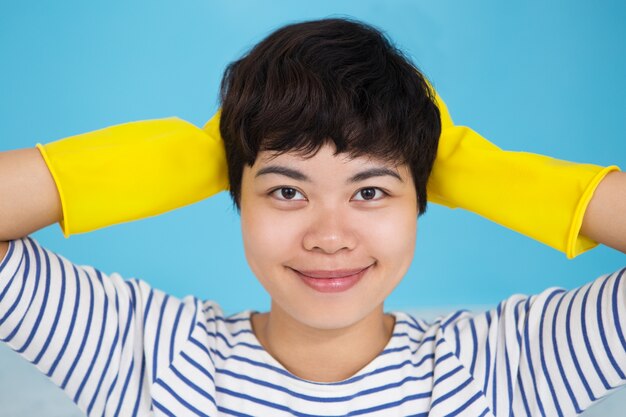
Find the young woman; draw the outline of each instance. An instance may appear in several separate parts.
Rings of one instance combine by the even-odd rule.
[[[454,126],[443,104],[414,66],[373,27],[344,18],[292,24],[276,31],[227,68],[222,84],[222,110],[202,130],[176,119],[132,123],[0,155],[0,258],[0,338],[51,378],[89,415],[378,416],[419,416],[576,415],[626,380],[626,269],[613,272],[571,292],[552,288],[532,297],[512,296],[482,315],[459,311],[429,323],[403,312],[384,313],[383,302],[407,272],[413,257],[419,216],[425,212],[428,201],[471,210],[574,256],[601,243],[626,253],[626,178],[617,168],[571,163],[537,155],[502,151],[467,128]],[[245,311],[226,318],[215,301],[172,297],[141,281],[74,264],[42,247],[27,234],[58,221],[67,235],[159,213],[203,198],[228,187],[240,214],[245,251],[251,269],[272,298],[270,312]]]

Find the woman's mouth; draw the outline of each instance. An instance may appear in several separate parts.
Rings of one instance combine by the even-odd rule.
[[[354,286],[365,274],[369,270],[372,265],[367,267],[356,269],[332,270],[327,271],[319,270],[293,270],[305,284],[319,292],[327,293],[342,292],[347,290]]]

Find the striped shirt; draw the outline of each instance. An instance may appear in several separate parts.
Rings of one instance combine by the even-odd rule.
[[[0,262],[0,339],[34,365],[64,391],[87,415],[94,416],[356,416],[575,416],[626,381],[626,330],[625,267],[572,291],[552,287],[535,296],[514,295],[500,303],[496,308],[480,314],[458,311],[428,322],[404,312],[392,312],[397,321],[391,338],[381,354],[352,377],[336,383],[318,383],[301,379],[288,371],[262,348],[251,329],[250,310],[226,317],[217,303],[190,297],[178,299],[151,287],[144,281],[105,274],[90,266],[79,266],[46,249],[29,237],[11,241],[5,259]]]

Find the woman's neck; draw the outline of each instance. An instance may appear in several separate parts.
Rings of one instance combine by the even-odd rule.
[[[254,314],[251,319],[254,334],[266,351],[285,367],[290,372],[300,378],[316,382],[339,382],[352,376],[378,356],[390,340],[395,323],[394,316],[384,314],[382,305],[360,321],[346,328],[328,330],[313,328],[297,321],[273,303],[271,312]]]

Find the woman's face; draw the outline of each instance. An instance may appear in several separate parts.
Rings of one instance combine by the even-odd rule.
[[[299,322],[318,329],[335,329],[349,326],[366,317],[382,304],[408,270],[413,257],[417,227],[417,204],[414,184],[408,167],[391,165],[362,156],[351,160],[344,153],[333,157],[333,145],[325,145],[314,156],[307,159],[292,153],[277,156],[267,151],[261,152],[253,166],[244,168],[241,192],[241,223],[246,258],[253,272],[270,295],[273,303]]]

